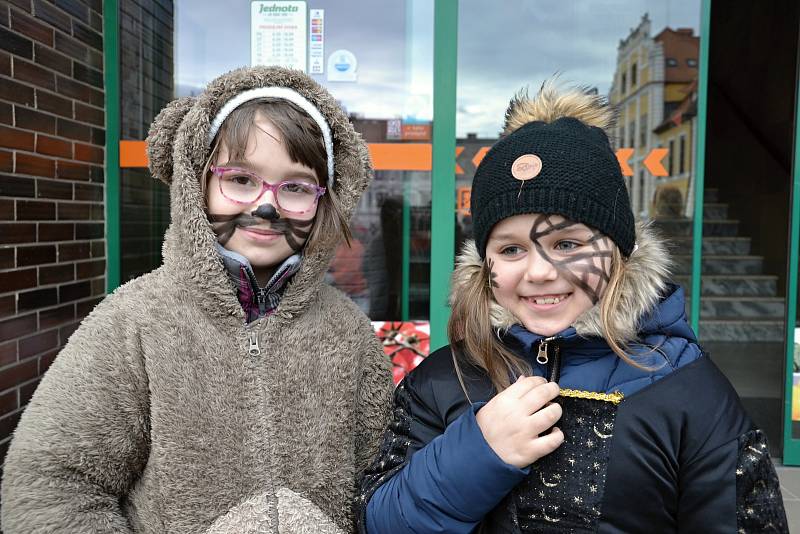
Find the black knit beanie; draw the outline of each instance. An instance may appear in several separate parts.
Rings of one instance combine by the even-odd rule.
[[[496,143],[488,152],[477,169],[473,181],[471,196],[474,236],[481,258],[485,257],[488,238],[493,226],[503,219],[515,215],[532,213],[557,214],[599,230],[613,240],[626,258],[633,252],[635,240],[635,224],[626,186],[619,163],[603,129],[589,125],[576,118],[566,116],[547,122],[534,120],[515,129]]]

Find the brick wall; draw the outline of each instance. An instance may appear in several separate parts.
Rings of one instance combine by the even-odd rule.
[[[16,0],[0,3],[0,459],[4,458],[10,436],[39,379],[80,322],[105,293],[104,164],[105,126],[103,71],[103,33],[102,0]]]

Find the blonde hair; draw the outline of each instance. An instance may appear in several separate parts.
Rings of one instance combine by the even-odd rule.
[[[460,383],[466,394],[460,362],[474,365],[487,373],[496,391],[500,392],[509,386],[513,377],[531,373],[531,366],[507,347],[500,338],[502,330],[492,324],[492,307],[498,305],[494,298],[490,284],[490,271],[485,260],[482,267],[474,270],[463,280],[451,299],[451,313],[448,325],[448,338],[451,345],[456,372]],[[628,353],[628,344],[633,339],[626,339],[616,315],[623,294],[628,264],[615,244],[612,250],[612,257],[609,282],[598,304],[600,314],[603,337],[615,354],[628,363],[639,368],[648,368],[636,362]]]
[[[317,176],[319,185],[325,185],[328,181],[327,158],[321,130],[311,117],[298,106],[284,99],[267,97],[250,101],[233,110],[223,123],[213,141],[211,150],[204,166],[201,182],[202,197],[207,198],[207,187],[211,174],[211,167],[216,160],[223,145],[228,151],[230,160],[245,160],[247,144],[258,112],[265,116],[274,125],[281,135],[282,141],[292,161],[306,166],[314,170]],[[350,246],[351,234],[348,222],[335,189],[329,187],[319,201],[313,226],[306,244],[312,245],[321,239],[321,232],[339,234]]]

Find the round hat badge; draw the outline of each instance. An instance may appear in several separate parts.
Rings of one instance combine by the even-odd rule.
[[[537,155],[531,154],[526,154],[519,157],[512,163],[511,172],[513,177],[518,180],[525,181],[536,177],[542,171],[542,161]]]

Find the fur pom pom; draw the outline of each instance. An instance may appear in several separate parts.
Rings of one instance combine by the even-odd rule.
[[[505,114],[503,135],[508,135],[527,123],[538,121],[549,123],[564,117],[571,117],[579,120],[588,125],[607,130],[614,124],[614,112],[604,97],[590,93],[586,87],[574,87],[561,91],[553,78],[544,82],[535,97],[531,98],[528,94],[527,88],[522,89],[513,97]]]

